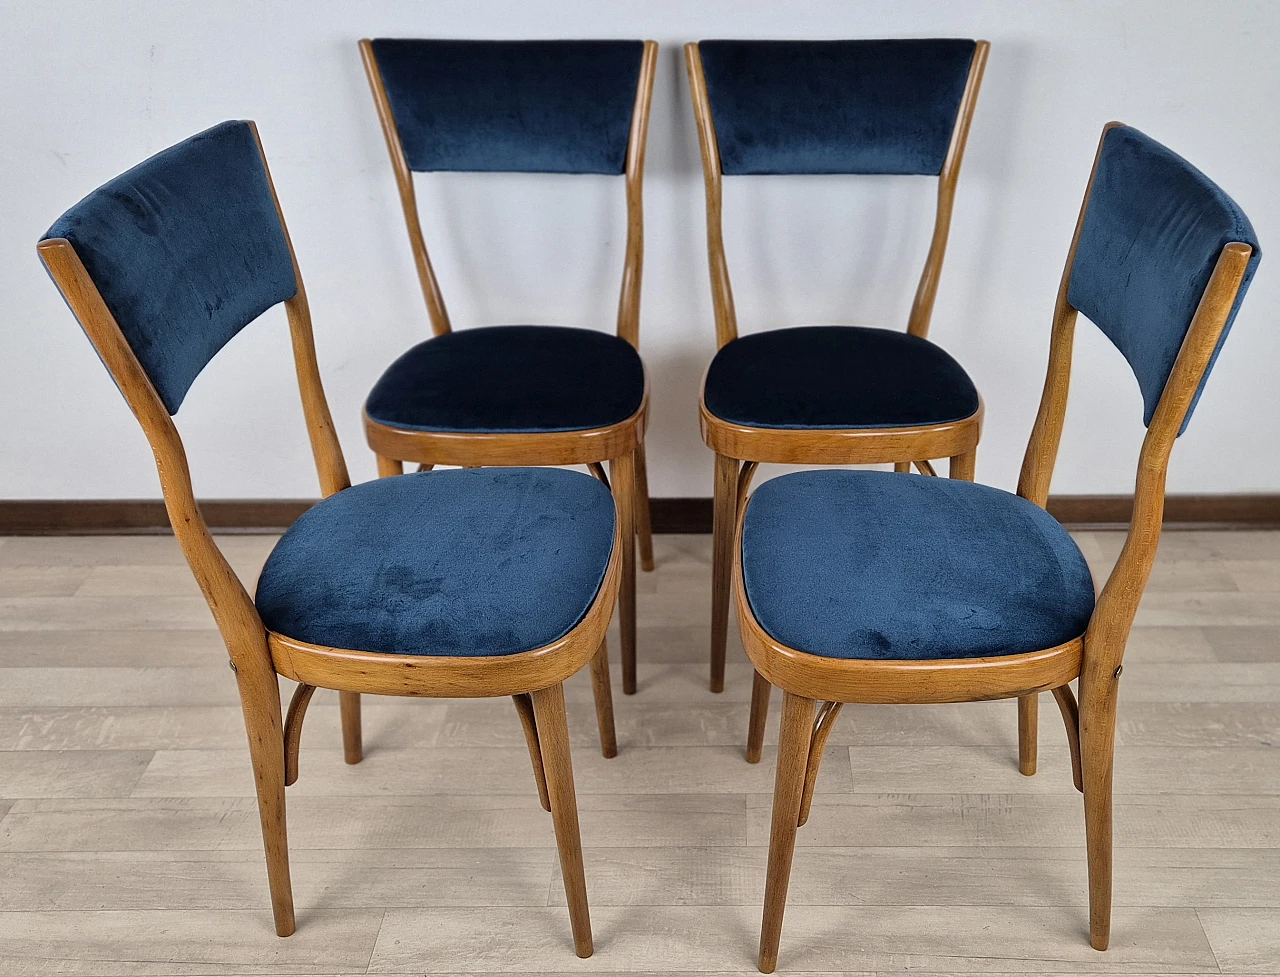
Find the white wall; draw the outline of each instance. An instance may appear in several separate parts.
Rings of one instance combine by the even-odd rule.
[[[961,179],[949,253],[930,335],[966,364],[986,398],[987,416],[978,479],[1012,488],[1038,400],[1056,285],[1100,127],[1109,118],[1132,123],[1188,157],[1223,185],[1252,217],[1264,247],[1280,245],[1280,61],[1275,56],[1280,3],[1179,0],[827,2],[500,0],[428,2],[0,1],[0,498],[155,497],[157,480],[141,433],[40,267],[33,245],[51,221],[88,191],[154,151],[228,117],[257,120],[310,293],[322,371],[355,479],[374,476],[358,420],[363,397],[384,366],[428,332],[389,167],[354,42],[362,36],[527,37],[646,37],[662,43],[650,140],[642,348],[654,385],[649,463],[654,496],[710,495],[711,463],[696,430],[696,383],[713,349],[698,156],[679,43],[703,37],[967,36],[990,39],[992,53]],[[931,226],[933,181],[914,177],[727,180],[728,247],[742,331],[800,323],[851,322],[903,326]],[[528,321],[613,327],[624,225],[621,182],[607,177],[420,176],[424,224],[455,324]],[[280,309],[240,335],[197,381],[179,417],[203,497],[296,497],[316,494]],[[1280,264],[1265,260],[1192,424],[1174,457],[1169,489],[1176,492],[1280,491],[1278,359]],[[1054,491],[1128,492],[1142,432],[1138,388],[1117,352],[1082,323],[1072,404]]]

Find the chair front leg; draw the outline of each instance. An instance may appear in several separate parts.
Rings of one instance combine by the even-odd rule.
[[[376,455],[378,477],[388,477],[403,474],[403,461],[390,458],[380,455]]]
[[[1113,779],[1115,726],[1118,674],[1097,675],[1095,670],[1086,669],[1080,680],[1080,742],[1088,864],[1091,945],[1098,950],[1107,950],[1110,937],[1113,865]]]
[[[948,474],[950,478],[974,482],[976,471],[976,447],[959,455],[953,456],[949,459],[949,467]]]
[[[634,454],[626,454],[610,462],[610,481],[614,496],[622,546],[621,577],[618,600],[624,694],[634,694],[637,688],[636,665],[636,595],[635,536],[634,523],[636,475]]]
[[[758,963],[761,973],[772,973],[776,966],[787,893],[813,729],[816,701],[787,692],[784,701],[775,784],[770,843]]]
[[[568,731],[562,685],[558,684],[531,694],[560,861],[576,952],[580,958],[592,956],[593,947]]]
[[[710,664],[710,690],[716,693],[723,692],[727,646],[734,536],[736,529],[736,516],[739,464],[737,460],[718,454],[715,459],[713,528],[713,553],[712,608]]]
[[[246,660],[257,660],[257,655],[241,656],[242,662],[236,669],[236,676],[248,738],[259,809],[275,927],[278,936],[287,937],[296,931],[289,863],[285,799],[286,754],[278,679],[270,664],[264,636],[260,665],[251,666]]]
[[[651,513],[647,474],[647,465],[644,442],[640,442],[635,454],[636,480],[636,502],[635,521],[641,569],[646,572],[652,572],[655,568],[652,540]]]

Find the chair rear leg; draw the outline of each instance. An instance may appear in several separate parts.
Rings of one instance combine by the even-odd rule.
[[[339,692],[340,713],[344,748],[344,759],[347,764],[357,764],[361,762],[363,754],[362,741],[361,693],[349,692]]]
[[[614,494],[622,546],[621,577],[618,602],[624,694],[635,694],[637,687],[636,664],[636,545],[634,524],[636,475],[634,454],[628,454],[610,461],[610,482]]]
[[[1107,950],[1110,938],[1113,868],[1113,780],[1115,723],[1118,675],[1095,676],[1086,672],[1080,679],[1080,733],[1090,899],[1090,943],[1097,950]]]
[[[734,537],[736,530],[736,514],[739,464],[737,460],[717,454],[715,462],[713,529],[713,575],[710,668],[710,690],[717,693],[723,691],[727,647]]]
[[[565,889],[576,952],[580,958],[592,956],[593,947],[568,732],[562,685],[557,685],[532,693],[532,698]]]
[[[641,569],[646,572],[652,572],[655,568],[652,540],[651,513],[647,474],[647,466],[644,442],[641,442],[635,451],[636,479],[636,502],[635,521]]]
[[[605,758],[612,758],[617,756],[617,748],[607,643],[603,638],[600,647],[590,663],[592,684],[602,753]]]
[[[772,973],[776,966],[786,900],[813,728],[816,701],[786,692],[784,700],[776,776],[758,967],[762,973]]]
[[[761,757],[772,685],[756,670],[753,674],[753,686],[751,699],[746,758],[749,763],[758,763]]]
[[[1035,775],[1037,768],[1038,742],[1038,694],[1029,694],[1018,697],[1019,761],[1019,770],[1025,776]]]
[[[252,666],[245,660],[235,669],[253,765],[275,927],[278,937],[292,936],[296,929],[289,863],[285,800],[285,748],[278,679],[269,664],[270,658],[263,643],[260,666]]]

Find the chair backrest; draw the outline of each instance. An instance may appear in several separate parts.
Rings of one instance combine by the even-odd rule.
[[[606,40],[492,41],[481,40],[375,39],[371,43],[409,167],[415,171],[489,171],[623,174],[644,46],[642,41]]]
[[[885,174],[930,175],[939,177],[934,232],[908,320],[908,333],[923,338],[927,336],[948,238],[956,184],[989,49],[987,41],[956,39],[894,40],[776,41],[707,40],[684,47],[700,141],[706,190],[708,247],[718,346],[737,338],[737,324],[722,235],[722,176],[760,174]]]
[[[600,40],[512,41],[413,39],[365,39],[360,48],[394,170],[417,272],[434,334],[451,331],[448,313],[428,254],[418,215],[412,171],[472,171],[626,175],[628,232],[618,318],[618,335],[638,346],[640,287],[643,263],[642,177],[657,50],[656,42]]]
[[[1069,274],[1068,302],[1097,325],[1122,352],[1136,376],[1144,401],[1144,422],[1149,425],[1219,257],[1226,244],[1239,241],[1252,249],[1247,269],[1213,355],[1202,376],[1181,428],[1186,426],[1262,254],[1253,227],[1238,205],[1202,172],[1164,146],[1130,126],[1114,126],[1105,132]]]
[[[718,143],[720,164],[723,174],[940,174],[952,140],[978,42],[960,39],[888,39],[815,41],[743,40],[709,40],[698,42]]]
[[[41,260],[140,423],[155,454],[163,495],[174,532],[209,604],[242,682],[275,682],[261,619],[239,580],[214,543],[195,498],[185,452],[172,417],[197,374],[230,339],[265,310],[283,301],[289,320],[296,371],[310,440],[324,496],[349,487],[349,478],[320,381],[306,296],[255,128],[252,122],[226,122],[167,149],[98,189],[62,216],[37,245]]]
[[[1252,227],[1235,203],[1192,164],[1136,130],[1113,122],[1104,127],[1058,293],[1044,390],[1019,477],[1018,494],[1045,507],[1066,413],[1077,312],[1084,312],[1115,342],[1134,369],[1145,399],[1147,431],[1138,460],[1132,516],[1124,547],[1100,595],[1086,637],[1081,689],[1087,701],[1096,701],[1096,690],[1112,687],[1119,676],[1125,644],[1154,561],[1162,525],[1167,469],[1172,447],[1183,430],[1255,270],[1261,253]]]
[[[245,326],[269,308],[293,297],[298,289],[293,261],[255,134],[248,123],[231,120],[162,151],[91,193],[57,220],[43,238],[70,241],[167,410],[176,413],[193,381],[218,351]]]

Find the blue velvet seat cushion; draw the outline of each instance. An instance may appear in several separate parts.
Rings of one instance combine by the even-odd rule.
[[[416,171],[503,171],[622,174],[624,167],[643,54],[643,42],[623,40],[561,40],[501,41],[424,39],[377,39],[371,43],[409,167]]]
[[[878,328],[843,326],[819,326],[776,329],[737,338],[720,349],[707,370],[703,394],[706,407],[713,414],[728,421],[754,427],[803,429],[917,426],[959,420],[973,415],[979,408],[978,391],[962,367],[939,346],[905,333]]]
[[[364,482],[325,500],[306,512],[284,535],[267,560],[258,583],[256,605],[268,630],[322,646],[379,653],[442,656],[499,656],[533,650],[563,637],[579,623],[598,593],[612,551],[615,519],[612,496],[602,483],[580,472],[541,468],[491,468],[418,473]]]
[[[1059,523],[1036,505],[998,489],[958,480],[876,471],[827,470],[790,474],[762,484],[751,497],[744,521],[741,556],[746,593],[756,620],[773,638],[793,649],[820,656],[845,659],[936,660],[1012,655],[1050,648],[1083,635],[1094,609],[1094,589],[1090,571],[1078,547]]]
[[[465,329],[438,336],[412,347],[388,368],[372,389],[366,404],[367,415],[378,423],[409,430],[525,433],[584,430],[616,424],[633,415],[642,405],[645,382],[644,369],[638,352],[625,340],[597,330],[567,327],[513,325]]]
[[[64,214],[45,234],[45,239],[66,238],[73,246],[167,410],[176,413],[195,378],[222,347],[253,319],[296,294],[295,272],[258,144],[249,123],[229,120],[155,155],[102,186]]]
[[[890,39],[811,41],[744,40],[707,40],[699,43],[723,174],[895,174],[938,175],[945,161],[975,49],[976,41],[961,39]]]
[[[1144,422],[1149,424],[1223,246],[1233,241],[1248,244],[1253,250],[1245,275],[1216,350],[1183,422],[1184,431],[1261,258],[1256,232],[1239,206],[1208,177],[1181,157],[1131,126],[1117,126],[1105,134],[1070,275],[1068,302],[1091,320],[1115,343],[1130,365],[1138,381],[1144,403]]]

